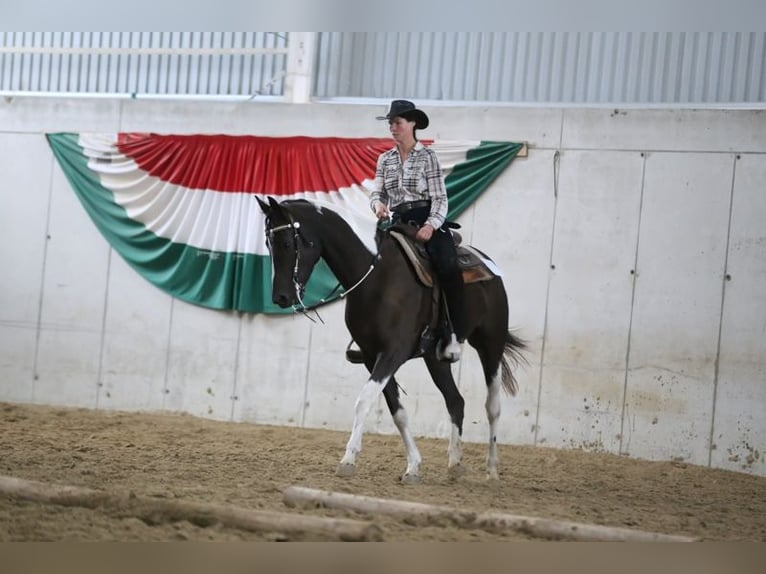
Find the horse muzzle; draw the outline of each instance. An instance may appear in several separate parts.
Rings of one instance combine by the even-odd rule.
[[[286,308],[298,305],[302,306],[303,304],[302,298],[305,292],[305,285],[295,282],[289,286],[285,285],[275,286],[272,287],[272,302],[282,308]]]
[[[280,293],[274,293],[272,299],[273,303],[277,305],[282,308],[286,308],[292,306],[298,302],[298,301],[294,294]]]

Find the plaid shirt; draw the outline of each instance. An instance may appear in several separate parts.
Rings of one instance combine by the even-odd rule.
[[[379,201],[392,209],[403,202],[431,199],[431,210],[427,222],[435,229],[440,228],[446,219],[448,203],[443,173],[435,152],[417,141],[403,166],[397,147],[382,153],[378,159],[375,178],[375,189],[372,193],[370,204],[374,211],[374,203]]]

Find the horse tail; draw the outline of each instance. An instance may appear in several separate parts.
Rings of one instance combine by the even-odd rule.
[[[522,363],[527,364],[527,361],[522,352],[527,348],[526,342],[511,332],[507,330],[503,353],[501,360],[501,382],[503,387],[511,396],[515,396],[518,391],[518,382],[511,366],[517,367]]]

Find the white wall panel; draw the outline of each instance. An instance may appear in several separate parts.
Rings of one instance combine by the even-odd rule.
[[[121,103],[115,99],[93,98],[70,99],[64,98],[47,98],[43,100],[32,96],[7,96],[0,99],[0,125],[4,132],[17,132],[34,133],[68,131],[116,132],[119,124]]]
[[[2,189],[0,193],[0,238],[2,242],[0,249],[0,266],[4,271],[0,275],[0,324],[34,327],[38,319],[40,289],[45,243],[49,197],[48,191],[53,159],[44,157],[50,153],[45,139],[36,134],[13,135],[0,133],[0,172],[3,178]]]
[[[643,157],[637,152],[585,152],[567,151],[562,154],[549,301],[545,351],[539,410],[540,416],[537,440],[539,444],[615,452],[619,450],[626,361],[634,276],[631,272],[634,266],[640,209]]]
[[[737,163],[734,189],[727,273],[732,277],[725,285],[725,302],[723,311],[720,355],[713,438],[712,462],[714,466],[766,475],[766,418],[763,413],[766,400],[766,189],[766,156],[743,156]]]
[[[430,122],[429,128],[418,135],[425,138],[458,140],[463,139],[476,140],[523,141],[539,148],[555,148],[559,145],[564,111],[559,109],[502,107],[493,108],[474,106],[452,107],[434,102],[420,104],[421,108],[429,114]],[[377,122],[378,126],[377,137],[389,137],[389,132],[384,126],[385,122]],[[388,108],[388,102],[378,107],[366,106],[362,109],[374,109],[376,116]]]
[[[234,418],[268,424],[300,425],[304,406],[304,397],[307,384],[311,338],[309,320],[300,315],[290,317],[276,316],[244,315],[242,319],[236,394],[238,398],[235,404]]]
[[[647,160],[641,220],[634,310],[631,337],[622,451],[633,456],[664,459],[677,458],[697,464],[707,464],[713,405],[714,377],[720,319],[727,230],[731,192],[733,157],[728,154],[657,154],[650,154]]]
[[[0,275],[0,348],[4,349],[0,364],[0,396],[7,396],[11,400],[30,401],[32,396],[34,353],[36,345],[49,199],[48,192],[52,161],[44,156],[48,154],[46,142],[37,135],[4,134],[0,135],[0,172],[3,178],[3,185],[0,191],[0,269],[4,270]],[[32,165],[32,161],[43,161],[41,165]],[[31,158],[27,161],[20,161],[18,153],[23,158]]]
[[[298,106],[277,102],[268,102],[255,105],[251,102],[218,102],[211,108],[209,103],[180,101],[168,103],[160,101],[127,101],[123,103],[120,131],[153,131],[163,133],[207,133],[252,134],[266,136],[288,136],[297,135],[320,136],[337,136],[339,125],[354,125],[355,137],[371,136],[384,137],[388,135],[381,130],[381,123],[373,118],[380,113],[369,106],[350,106],[328,104],[322,106],[323,113],[318,114],[315,106]]]
[[[218,311],[190,304],[174,299],[171,312],[170,345],[167,371],[166,394],[163,408],[221,420],[231,419],[239,329],[239,319],[235,313]]]
[[[58,396],[61,404],[94,407],[98,380],[106,290],[109,247],[84,210],[58,164],[53,173],[49,235],[43,285],[41,321],[34,399],[38,402],[47,402],[50,396]],[[30,170],[36,165],[37,158],[19,158],[32,163]]]
[[[172,298],[148,282],[127,264],[116,252],[112,251],[110,258],[108,289],[108,302],[106,312],[101,375],[97,407],[135,410],[161,410],[164,398],[165,375],[168,357],[168,342]]]
[[[37,337],[37,333],[34,326],[23,327],[0,323],[0,348],[3,352],[0,356],[0,401],[23,402],[31,402],[33,398],[34,377],[33,368]]]
[[[766,121],[766,112],[759,111],[740,113],[734,110],[644,109],[627,109],[613,110],[601,108],[580,110],[564,110],[565,119],[561,145],[566,148],[603,150],[608,149],[624,150],[695,151],[763,151],[763,132]]]

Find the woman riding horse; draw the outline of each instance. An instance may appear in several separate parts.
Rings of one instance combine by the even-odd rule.
[[[347,222],[328,206],[304,200],[277,201],[272,197],[258,201],[266,218],[265,230],[273,265],[272,300],[283,308],[301,303],[304,289],[318,261],[322,258],[344,289],[346,325],[370,374],[354,405],[354,419],[350,436],[336,472],[342,476],[353,476],[361,447],[365,419],[382,393],[406,449],[407,467],[401,478],[404,482],[419,482],[421,457],[400,398],[396,373],[403,364],[415,356],[421,357],[444,399],[451,422],[448,452],[448,473],[458,477],[462,471],[462,440],[465,402],[452,375],[450,361],[458,360],[464,339],[478,352],[487,387],[486,410],[489,424],[487,477],[499,478],[497,436],[501,408],[500,390],[515,396],[519,386],[510,366],[518,364],[525,343],[508,330],[508,301],[501,275],[492,273],[480,281],[463,283],[451,234],[446,230],[447,198],[442,170],[434,152],[417,141],[415,130],[427,127],[429,118],[411,102],[394,99],[386,116],[396,146],[379,157],[371,206],[377,217],[417,223],[417,239],[424,242],[448,302],[448,310],[455,333],[441,353],[436,345],[423,346],[424,335],[434,323],[434,288],[419,280],[393,234],[379,228],[376,235],[377,253],[372,253]]]
[[[393,221],[411,222],[419,226],[415,239],[424,242],[446,299],[448,315],[453,331],[447,338],[448,343],[441,349],[440,359],[452,362],[459,360],[461,353],[461,346],[466,337],[466,322],[463,301],[463,280],[458,265],[456,249],[451,233],[445,225],[448,208],[448,199],[441,166],[435,152],[417,140],[416,130],[428,128],[429,122],[428,116],[408,100],[392,100],[388,114],[376,118],[380,120],[388,120],[390,132],[396,145],[379,156],[375,176],[375,189],[371,195],[371,206],[378,219],[387,219],[393,214]]]

